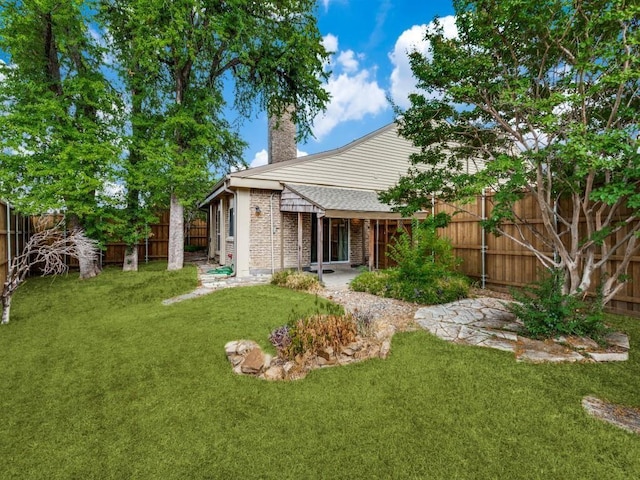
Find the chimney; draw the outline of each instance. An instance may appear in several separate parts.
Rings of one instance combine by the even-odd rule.
[[[297,132],[295,123],[291,120],[291,114],[293,107],[288,107],[279,118],[274,116],[269,118],[268,126],[269,130],[268,135],[268,163],[270,164],[292,159],[296,159],[297,153],[296,132]]]

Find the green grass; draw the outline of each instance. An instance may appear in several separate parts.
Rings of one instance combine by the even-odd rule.
[[[167,273],[156,263],[136,274],[108,270],[97,278],[82,283],[73,276],[54,279],[31,279],[16,293],[11,324],[0,328],[0,349],[3,358],[0,388],[0,479],[125,479],[330,478],[531,479],[640,479],[640,438],[585,415],[579,403],[586,394],[629,405],[640,406],[639,321],[618,317],[613,322],[632,336],[631,361],[616,364],[536,365],[516,363],[510,353],[448,344],[422,331],[395,335],[390,358],[312,372],[305,380],[289,383],[270,383],[233,374],[223,352],[226,341],[250,337],[266,347],[269,330],[288,321],[292,313],[316,309],[314,296],[270,286],[231,289],[163,308],[160,300],[190,290],[195,284],[195,269]]]

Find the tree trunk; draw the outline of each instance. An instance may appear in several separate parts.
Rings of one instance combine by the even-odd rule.
[[[170,210],[169,232],[168,253],[168,263],[167,270],[178,270],[183,268],[184,260],[184,208],[180,203],[175,194],[172,193],[171,197]]]
[[[92,278],[98,275],[101,271],[100,267],[98,263],[97,259],[83,257],[79,257],[78,259],[80,274],[80,278],[81,280]]]
[[[101,269],[97,257],[92,255],[91,257],[85,257],[79,256],[78,260],[80,275],[81,280],[92,278],[98,275],[101,271]],[[73,229],[83,228],[77,215],[71,214],[69,217],[69,227]]]
[[[125,252],[123,266],[123,271],[133,271],[138,272],[138,250],[137,245],[127,245]]]
[[[10,317],[11,298],[11,294],[9,294],[5,295],[3,292],[2,299],[2,315],[1,324],[5,324],[9,323]]]

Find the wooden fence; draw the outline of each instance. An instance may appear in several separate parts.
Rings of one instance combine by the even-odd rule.
[[[150,226],[150,233],[147,238],[138,243],[138,251],[139,261],[145,261],[166,259],[168,255],[169,229],[169,212],[165,211],[160,216],[158,222]],[[185,245],[206,249],[208,244],[207,223],[205,220],[195,219],[190,222],[186,222],[185,229]],[[110,242],[102,254],[102,261],[103,265],[120,264],[123,262],[126,245],[121,242]]]
[[[28,218],[16,214],[14,210],[6,203],[0,201],[0,285],[4,285],[8,271],[10,262],[23,247],[30,234],[30,223]]]
[[[5,203],[0,202],[0,287],[5,281],[9,266],[9,262],[23,247],[41,217],[26,217],[18,215]],[[168,253],[169,211],[161,213],[158,223],[151,225],[150,235],[138,245],[139,262],[167,259]],[[208,243],[207,222],[201,219],[194,219],[185,226],[185,245],[206,249]],[[122,264],[124,258],[125,244],[120,242],[110,242],[101,254],[101,265]],[[73,267],[77,267],[77,260],[69,258],[69,264]]]
[[[464,209],[472,213],[459,213],[453,216],[451,224],[443,230],[442,235],[451,239],[457,256],[462,259],[461,271],[492,289],[505,290],[511,287],[519,287],[538,280],[544,271],[535,256],[527,249],[504,236],[497,236],[484,232],[478,221],[478,217],[488,216],[491,212],[493,202],[490,194],[484,197],[478,197],[474,203],[465,205]],[[634,256],[628,270],[630,280],[608,305],[610,310],[630,315],[640,316],[640,256]],[[516,204],[516,212],[520,217],[530,219],[532,223],[542,224],[538,207],[534,197],[528,197]],[[528,238],[538,249],[552,256],[553,251],[545,251],[542,242],[531,234]],[[453,213],[457,208],[436,202],[436,212]],[[505,227],[510,234],[516,234],[516,224],[509,224]],[[614,268],[622,257],[615,257],[609,265],[609,271]],[[599,272],[596,272],[595,285],[599,282]],[[623,232],[619,233],[617,239],[622,238]]]

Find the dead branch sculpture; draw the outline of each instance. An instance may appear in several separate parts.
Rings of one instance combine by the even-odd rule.
[[[5,324],[9,322],[12,295],[24,281],[31,270],[36,266],[40,269],[42,276],[49,275],[58,275],[66,272],[69,269],[64,257],[96,259],[97,253],[97,243],[86,236],[82,230],[78,229],[65,232],[62,223],[51,228],[47,228],[32,235],[24,247],[21,253],[12,259],[1,296],[2,310],[1,324]]]

